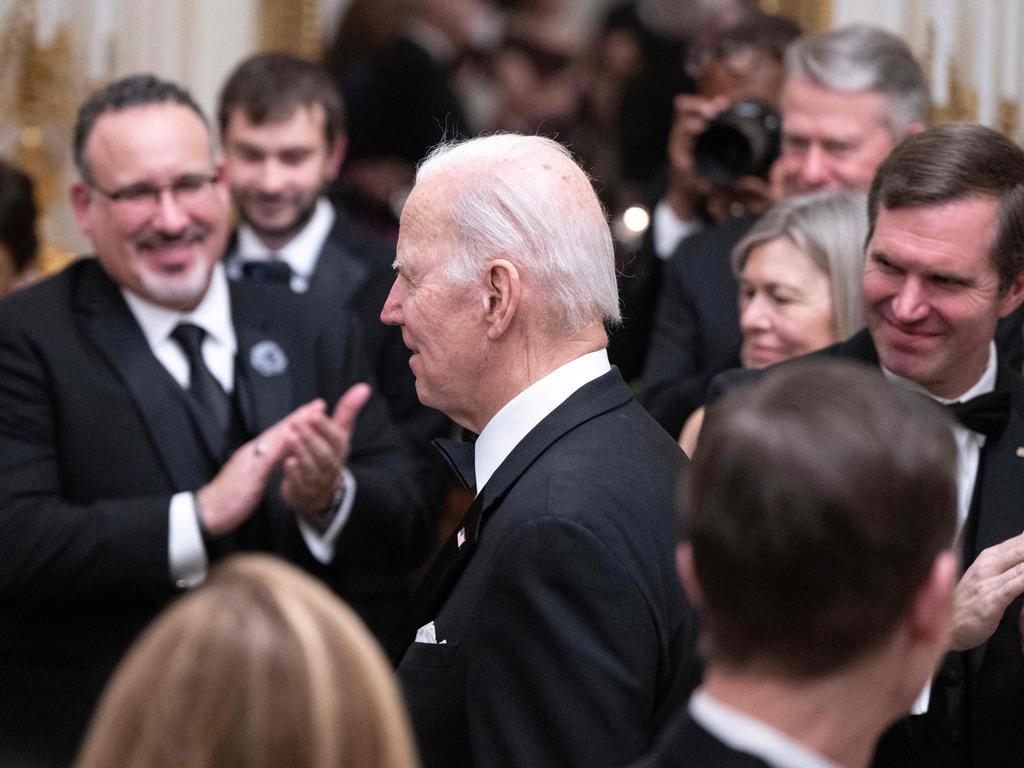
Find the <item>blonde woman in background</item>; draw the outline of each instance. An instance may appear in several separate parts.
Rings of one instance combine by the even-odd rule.
[[[77,768],[283,768],[416,768],[417,764],[407,719],[390,668],[378,646],[353,612],[320,584],[288,564],[265,555],[245,555],[231,559],[215,570],[209,583],[171,606],[144,632],[119,667],[100,702],[77,763]]]
[[[866,196],[856,192],[819,192],[787,199],[769,209],[732,251],[732,266],[739,282],[740,325],[743,338],[739,357],[744,368],[761,368],[826,347],[851,336],[864,325],[861,283],[867,230]],[[679,443],[689,456],[693,454],[704,416],[704,408],[698,409],[684,424]]]

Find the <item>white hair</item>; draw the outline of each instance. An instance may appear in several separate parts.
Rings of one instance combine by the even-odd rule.
[[[883,120],[892,138],[900,141],[912,123],[926,121],[930,105],[928,90],[922,70],[904,40],[882,29],[865,25],[854,25],[801,38],[790,44],[786,54],[786,77],[798,77],[822,88],[844,92],[868,90],[881,94],[885,101]]]
[[[433,149],[417,170],[417,182],[440,175],[457,174],[459,182],[448,186],[444,201],[453,231],[453,245],[443,264],[444,275],[452,284],[465,285],[478,281],[487,260],[504,257],[520,268],[549,305],[548,309],[561,330],[570,334],[598,321],[617,323],[621,318],[617,290],[613,244],[606,216],[589,180],[565,147],[545,137],[498,134],[457,142],[447,142]]]

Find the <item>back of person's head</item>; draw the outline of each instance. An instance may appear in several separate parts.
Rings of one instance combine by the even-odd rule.
[[[324,131],[328,146],[332,146],[344,129],[344,115],[342,101],[338,87],[321,65],[287,53],[272,52],[254,55],[241,62],[229,76],[221,91],[218,109],[218,122],[221,135],[225,134],[232,115],[240,109],[252,124],[261,125],[287,120],[300,108],[321,107],[324,114]]]
[[[986,198],[998,201],[998,222],[991,253],[992,262],[998,272],[1000,292],[1005,292],[1024,267],[1024,151],[1016,143],[994,130],[974,123],[948,123],[909,137],[897,146],[876,172],[868,198],[869,236],[873,231],[880,210],[935,206],[973,198]]]
[[[863,25],[853,25],[800,38],[789,47],[786,54],[787,77],[802,79],[818,87],[841,92],[874,91],[884,96],[884,120],[890,134],[895,140],[901,138],[912,124],[926,122],[930,101],[924,74],[907,45],[900,37],[879,28]]]
[[[531,290],[561,333],[573,333],[597,321],[618,322],[620,318],[612,241],[605,213],[586,174],[572,159],[567,149],[553,140],[537,136],[500,134],[440,145],[419,165],[417,183],[444,176],[446,193],[435,203],[445,211],[454,237],[444,265],[446,277],[455,284],[469,284],[479,280],[489,259],[508,258],[523,272]]]
[[[191,110],[208,129],[209,124],[202,110],[189,92],[175,83],[147,74],[137,74],[118,79],[92,94],[81,106],[78,113],[73,138],[73,154],[75,164],[83,180],[90,183],[94,181],[85,157],[86,145],[94,127],[102,115],[140,107],[164,104],[177,104]]]
[[[0,244],[10,256],[15,272],[20,273],[35,259],[38,251],[38,240],[36,226],[37,209],[35,204],[33,183],[28,175],[9,163],[0,160]]]
[[[867,207],[865,194],[843,191],[826,191],[784,199],[765,213],[732,251],[732,265],[734,273],[739,276],[751,252],[755,249],[779,238],[787,238],[829,277],[835,339],[846,339],[864,326],[864,311],[861,288],[864,259],[864,245],[867,234]]]
[[[693,571],[700,588],[704,650],[709,664],[801,679],[825,676],[843,669],[885,644],[908,614],[919,592],[931,581],[938,557],[951,557],[956,512],[955,449],[949,421],[937,406],[920,395],[888,384],[879,372],[848,362],[816,360],[779,366],[754,385],[735,389],[711,407],[682,494],[683,529],[691,547]],[[926,665],[930,670],[948,639],[941,634]],[[953,566],[948,567],[951,597]]]
[[[118,669],[103,696],[78,759],[77,768],[171,768],[243,768],[411,768],[417,765],[407,720],[390,668],[379,648],[356,616],[324,587],[290,565],[265,555],[245,555],[229,560],[215,570],[208,584],[174,604],[140,637]]]

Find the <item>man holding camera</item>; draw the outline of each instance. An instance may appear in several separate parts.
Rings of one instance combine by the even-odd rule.
[[[730,266],[730,252],[755,221],[771,199],[828,189],[867,191],[876,168],[904,136],[922,130],[930,103],[923,74],[906,44],[895,35],[869,26],[853,26],[799,39],[788,48],[785,59],[786,75],[781,104],[782,126],[781,153],[771,172],[771,181],[746,175],[725,189],[710,191],[722,222],[683,241],[667,264],[643,379],[643,403],[666,429],[677,436],[687,416],[701,404],[709,381],[719,371],[738,366],[740,339],[736,281]],[[729,106],[725,99],[709,100],[692,98],[681,99],[670,151],[676,186],[687,185],[694,193],[702,188],[693,168],[692,146],[711,120]]]

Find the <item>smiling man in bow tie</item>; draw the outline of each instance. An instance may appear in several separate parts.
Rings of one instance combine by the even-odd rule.
[[[288,558],[327,580],[373,624],[377,603],[390,595],[390,580],[416,560],[430,542],[413,470],[382,405],[363,383],[366,369],[346,327],[326,328],[309,316],[301,301],[283,287],[228,284],[220,262],[228,226],[227,199],[205,119],[190,95],[178,86],[147,75],[117,81],[90,97],[80,110],[73,145],[80,178],[71,191],[74,212],[97,255],[0,304],[0,692],[0,765],[68,765],[104,681],[136,633],[179,590],[201,582],[210,563],[235,551],[259,549]]]
[[[913,766],[926,754],[925,763],[985,768],[1018,763],[1020,711],[1024,711],[1024,656],[1020,626],[1024,601],[1024,483],[1024,379],[996,353],[996,325],[1024,302],[1024,150],[997,132],[975,124],[955,123],[933,128],[904,140],[878,169],[869,193],[869,231],[863,280],[867,328],[848,340],[814,354],[850,358],[881,368],[890,380],[948,405],[960,424],[954,429],[958,453],[958,508],[964,572],[957,588],[950,655],[914,710],[926,716],[901,723],[882,744],[877,765]],[[711,390],[757,376],[757,372],[736,371],[717,379]]]

